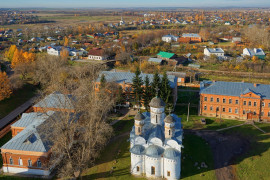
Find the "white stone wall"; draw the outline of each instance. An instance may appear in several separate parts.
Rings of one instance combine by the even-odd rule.
[[[157,124],[162,125],[163,123],[163,121],[165,117],[164,111],[164,107],[162,108],[156,108],[150,107],[151,119],[151,123],[153,124]]]
[[[145,157],[145,169],[146,177],[162,177],[162,170],[163,170],[161,162],[162,162],[161,156],[160,158],[154,158],[146,156]],[[155,175],[152,175],[151,172],[151,168],[152,166],[155,167]]]
[[[3,172],[6,173],[11,173],[16,174],[21,173],[19,174],[24,174],[39,175],[46,176],[50,175],[50,171],[48,170],[32,169],[24,168],[8,167],[3,167]]]
[[[164,158],[164,176],[165,178],[174,180],[175,179],[179,179],[180,177],[181,168],[180,164],[180,160],[181,158],[179,157],[175,160]],[[170,176],[166,176],[168,175],[168,171],[170,172]]]
[[[135,175],[142,175],[143,172],[144,174],[144,156],[142,155],[138,155],[131,153],[131,173]],[[139,171],[137,171],[137,166],[139,167]]]

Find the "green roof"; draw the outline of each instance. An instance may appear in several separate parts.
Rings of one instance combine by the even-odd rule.
[[[171,58],[176,54],[172,53],[170,53],[161,51],[156,55],[161,57],[164,58],[169,58],[170,59]]]

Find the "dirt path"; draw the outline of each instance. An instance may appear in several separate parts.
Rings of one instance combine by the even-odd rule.
[[[219,132],[213,131],[192,130],[188,131],[188,132],[196,134],[196,135],[201,137],[208,142],[212,150],[214,161],[215,166],[216,178],[219,180],[232,180],[237,179],[231,163],[232,159],[238,156],[246,151],[249,144],[247,140],[235,135],[225,135]]]

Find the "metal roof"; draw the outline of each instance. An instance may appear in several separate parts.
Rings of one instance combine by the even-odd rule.
[[[211,53],[224,53],[223,49],[221,48],[205,48]]]
[[[159,108],[165,107],[166,104],[165,103],[162,99],[158,97],[154,97],[149,104],[150,107]]]
[[[149,58],[148,61],[149,62],[161,63],[162,61],[162,59],[156,58]]]
[[[134,119],[140,121],[145,119],[144,115],[142,114],[138,111],[137,114],[136,114]]]
[[[158,146],[154,145],[150,145],[146,150],[146,155],[150,157],[154,157],[157,158],[161,156],[163,154],[164,150],[164,149]]]
[[[181,153],[178,151],[172,148],[167,148],[164,153],[164,157],[168,159],[174,159],[180,156]]]
[[[252,49],[250,48],[246,48],[248,51],[251,57],[252,56],[265,56],[265,54],[262,48],[256,48]]]
[[[137,155],[141,155],[144,154],[145,149],[144,146],[140,145],[134,145],[130,150],[130,152]]]
[[[47,96],[42,100],[33,106],[34,107],[51,108],[71,109],[74,109],[74,106],[72,105],[72,101],[76,100],[70,95],[63,94],[58,92],[55,92]]]
[[[123,83],[131,84],[134,82],[132,81],[135,75],[135,73],[127,72],[122,72],[106,71],[102,71],[99,75],[97,82],[100,82],[100,80],[103,73],[105,76],[106,81],[109,82]],[[172,75],[168,75],[168,77],[171,88],[175,88],[173,87],[177,86],[177,79],[176,77]],[[153,74],[149,74],[141,73],[140,77],[141,77],[144,81],[147,75],[151,84],[153,80],[154,75]],[[163,75],[159,75],[161,79],[163,76]]]
[[[175,54],[173,53],[165,52],[161,51],[156,55],[161,57],[164,58],[168,58],[168,59],[172,58]]]
[[[200,38],[200,35],[198,34],[188,33],[184,33],[183,32],[182,37],[195,37]]]
[[[256,84],[256,88],[253,83],[235,82],[222,82],[224,81],[208,82],[210,81],[204,82],[205,81],[201,82],[201,87],[200,94],[212,94],[219,95],[236,96],[238,97],[242,95],[247,93],[252,92],[260,96],[261,96],[262,99],[270,99],[270,85],[260,84]]]

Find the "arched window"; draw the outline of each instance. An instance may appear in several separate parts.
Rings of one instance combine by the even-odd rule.
[[[139,134],[141,130],[139,126],[138,129]]]
[[[18,161],[18,165],[23,165],[23,162],[21,158],[19,158]]]
[[[37,167],[39,167],[39,169],[42,165],[40,159],[38,159],[37,163]]]
[[[156,116],[156,124],[157,122],[157,114]]]
[[[138,165],[137,167],[137,172],[141,171],[140,170],[140,167]]]
[[[169,130],[169,135],[171,135],[171,130]]]
[[[151,175],[155,175],[155,167],[153,166],[151,166]]]
[[[32,162],[30,158],[28,161],[28,166],[31,167],[32,166]]]
[[[11,165],[13,164],[13,160],[11,156],[9,160],[9,161]]]

